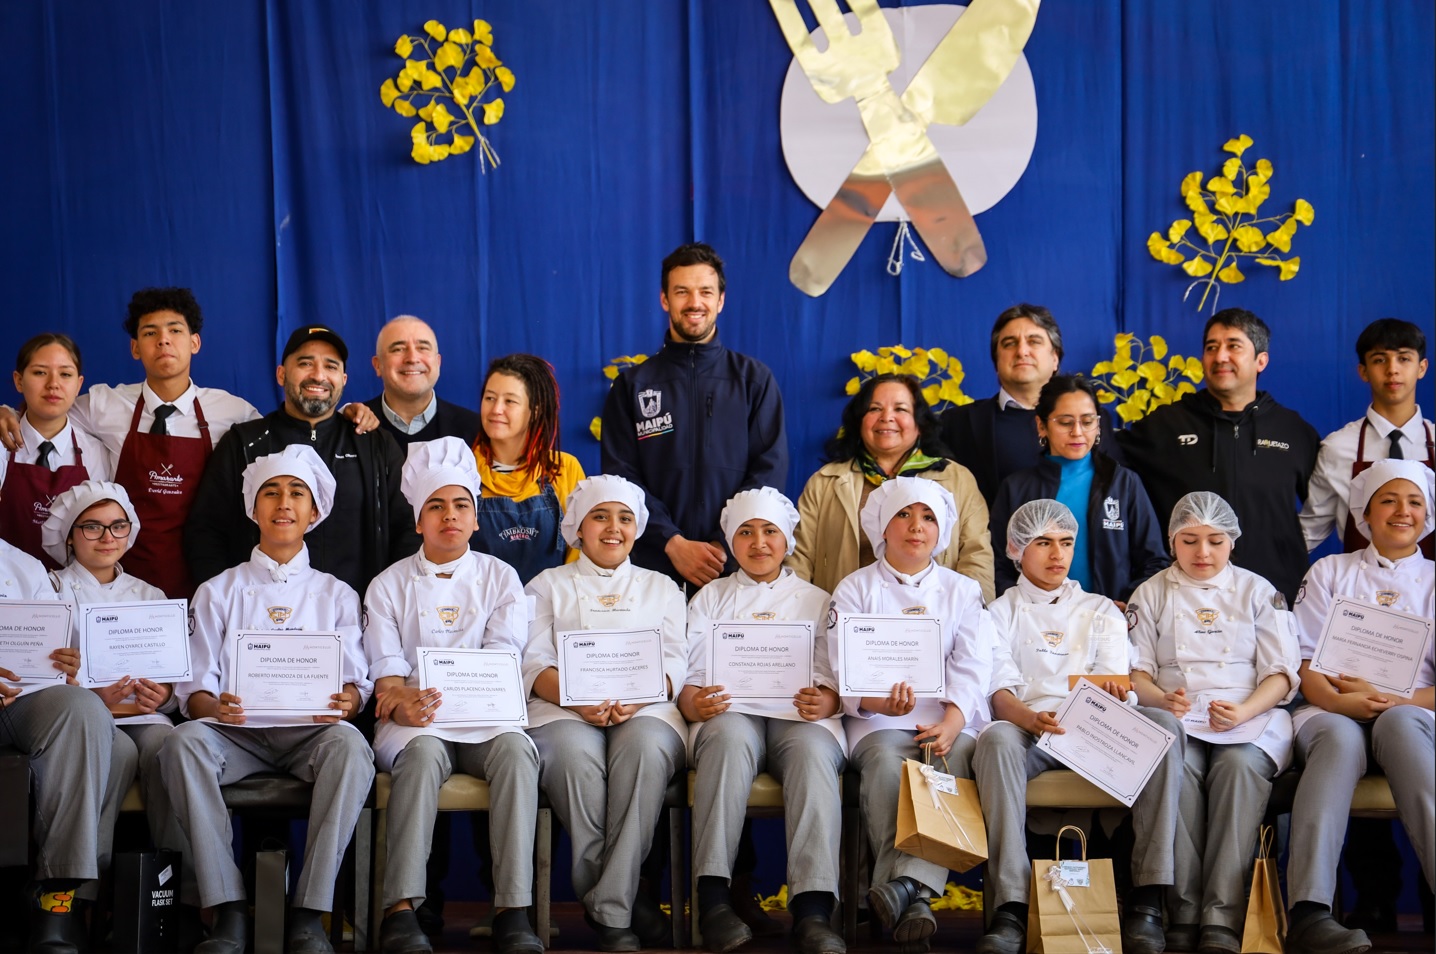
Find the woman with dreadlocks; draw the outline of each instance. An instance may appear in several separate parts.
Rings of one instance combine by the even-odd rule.
[[[495,359],[489,366],[480,407],[481,427],[474,449],[481,480],[482,498],[477,502],[479,531],[474,538],[474,548],[500,558],[514,568],[525,585],[542,570],[560,565],[577,554],[565,545],[559,529],[563,503],[585,474],[576,458],[559,450],[559,392],[552,365],[537,356],[519,353]]]

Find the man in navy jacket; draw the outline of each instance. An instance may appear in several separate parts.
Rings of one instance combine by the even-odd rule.
[[[690,243],[675,250],[663,261],[660,303],[670,320],[662,349],[647,361],[622,372],[611,387],[602,416],[601,460],[603,472],[626,477],[647,491],[648,527],[631,552],[635,564],[667,573],[691,592],[723,574],[729,561],[718,522],[727,498],[742,490],[766,485],[783,491],[789,462],[781,394],[769,368],[755,359],[726,349],[717,338],[716,319],[723,309],[726,286],[722,260],[708,244]]]
[[[382,426],[406,453],[410,443],[429,441],[444,437],[458,437],[473,447],[481,427],[480,415],[469,408],[440,399],[434,391],[440,375],[441,361],[435,332],[427,323],[412,315],[400,315],[387,323],[379,332],[372,364],[383,385],[382,393],[365,403],[373,412]]]

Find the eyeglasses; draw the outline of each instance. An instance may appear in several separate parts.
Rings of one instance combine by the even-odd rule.
[[[1090,431],[1099,427],[1100,417],[1095,415],[1083,415],[1079,417],[1064,416],[1049,418],[1048,426],[1070,431],[1079,428],[1084,431]]]
[[[108,524],[93,522],[82,523],[75,527],[87,541],[99,541],[107,530],[114,539],[123,539],[128,537],[132,528],[131,520],[121,519]]]

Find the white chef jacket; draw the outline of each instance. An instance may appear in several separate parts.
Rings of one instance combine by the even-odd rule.
[[[372,581],[365,596],[363,640],[369,663],[369,679],[401,676],[410,687],[419,687],[418,647],[506,650],[521,659],[528,634],[528,602],[516,572],[506,563],[489,555],[468,550],[447,580],[439,577],[421,551],[390,566]],[[523,732],[517,726],[405,726],[386,720],[376,728],[374,747],[378,769],[387,773],[410,740],[421,735],[432,735],[452,742],[483,743],[505,732]]]
[[[1083,591],[1077,581],[1069,579],[1057,591],[1045,592],[1023,579],[988,606],[995,633],[994,669],[991,682],[992,695],[1006,688],[1035,711],[1054,711],[1069,696],[1068,675],[1124,675],[1130,672],[1125,618],[1108,597]]]
[[[1300,644],[1300,657],[1308,661],[1313,655],[1335,597],[1343,596],[1393,608],[1413,615],[1431,617],[1436,596],[1436,564],[1418,552],[1394,562],[1381,557],[1373,544],[1364,550],[1328,556],[1319,560],[1309,569],[1297,596],[1294,613]],[[1436,686],[1436,641],[1432,642],[1417,677],[1417,688]],[[1315,705],[1307,704],[1298,708],[1293,718],[1298,729],[1321,709]],[[1436,720],[1436,711],[1422,709],[1426,714]]]
[[[1386,459],[1389,455],[1391,432],[1402,431],[1402,450],[1406,459],[1426,460],[1426,440],[1431,434],[1432,424],[1424,420],[1419,407],[1405,424],[1398,427],[1369,407],[1364,416],[1327,435],[1322,442],[1308,488],[1308,494],[1299,517],[1308,552],[1320,546],[1335,528],[1338,535],[1344,533],[1349,509],[1349,494],[1357,447],[1362,430],[1367,433],[1363,456],[1368,461]]]
[[[777,579],[769,583],[757,583],[741,569],[701,588],[688,607],[688,672],[684,684],[702,688],[708,685],[708,646],[713,622],[744,620],[791,621],[810,622],[814,628],[813,665],[815,685],[836,690],[837,682],[829,657],[825,626],[830,596],[820,588],[799,578],[791,569],[784,567]],[[804,721],[790,699],[767,699],[763,700],[731,700],[730,711],[793,721]],[[828,730],[841,746],[847,746],[841,718],[838,714],[818,723]],[[698,722],[690,726],[690,751],[707,722]]]
[[[20,550],[5,540],[0,539],[0,599],[11,599],[24,601],[51,600],[58,599],[54,587],[43,565],[39,560]]]
[[[1174,564],[1138,586],[1126,608],[1134,654],[1132,669],[1147,672],[1165,693],[1185,688],[1193,709],[1204,708],[1214,699],[1242,703],[1268,675],[1286,675],[1292,685],[1281,703],[1292,700],[1299,685],[1299,653],[1294,627],[1283,597],[1265,578],[1231,563],[1212,579],[1200,582],[1191,579]],[[1272,758],[1280,771],[1289,763],[1293,734],[1289,714],[1278,708],[1261,737],[1254,743]]]
[[[77,463],[75,451],[77,443],[80,451],[80,459],[90,480],[108,481],[112,479],[113,465],[100,442],[80,425],[72,412],[65,426],[52,438],[44,438],[35,430],[26,416],[19,420],[24,446],[13,452],[16,463],[38,464],[40,444],[48,439],[55,448],[46,465],[52,471],[62,466],[72,466]],[[0,448],[0,484],[4,480],[10,460],[11,453]]]
[[[175,686],[182,713],[189,715],[188,699],[196,691],[206,691],[217,697],[230,686],[231,639],[240,632],[271,630],[338,632],[344,649],[340,684],[353,684],[361,694],[358,704],[362,709],[372,691],[361,635],[359,598],[350,586],[310,565],[307,545],[283,567],[289,578],[282,582],[274,580],[270,568],[276,564],[256,546],[249,561],[226,571],[200,585],[191,604],[191,661],[195,681]],[[245,725],[294,724],[291,720],[262,721],[250,716]]]
[[[112,387],[102,384],[92,385],[85,394],[78,397],[71,411],[71,418],[102,443],[108,455],[108,466],[111,473],[117,465],[121,449],[129,433],[136,402],[143,399],[144,406],[138,426],[139,431],[148,433],[154,421],[154,409],[166,403],[172,403],[177,410],[166,421],[166,430],[171,436],[193,438],[202,436],[193,410],[195,401],[199,400],[213,447],[233,425],[262,417],[260,413],[246,401],[221,389],[199,388],[192,383],[173,403],[161,400],[145,382]]]
[[[958,706],[967,721],[963,733],[976,736],[990,719],[989,701],[995,639],[991,617],[983,606],[980,587],[973,580],[932,562],[919,579],[896,572],[884,558],[845,577],[833,592],[833,614],[829,614],[829,659],[839,660],[837,614],[917,615],[940,618],[945,666],[946,698],[917,698],[915,708],[905,716],[895,717],[873,714],[861,708],[860,697],[844,696],[845,727],[850,752],[867,734],[888,729],[916,730],[917,725],[941,722],[945,702]]]
[[[89,570],[73,560],[69,565],[48,575],[60,599],[71,602],[76,608],[72,630],[71,647],[79,647],[80,609],[84,604],[135,602],[168,599],[162,591],[138,578],[124,574],[122,566],[117,565],[117,577],[108,584],[100,583]],[[177,707],[176,695],[172,692],[170,696],[157,712],[139,715],[115,717],[117,725],[170,724],[170,719],[161,713],[174,711]],[[83,685],[86,670],[85,661],[83,655],[77,678]],[[133,701],[133,694],[123,701]]]
[[[524,591],[532,598],[532,614],[523,667],[525,689],[529,694],[529,724],[532,729],[562,718],[582,720],[578,714],[532,694],[533,682],[545,669],[558,667],[557,633],[579,630],[623,630],[656,627],[662,629],[663,669],[675,694],[681,687],[688,668],[687,610],[683,594],[667,575],[635,566],[627,560],[614,570],[603,570],[581,553],[576,561],[543,571],[530,582]],[[673,700],[644,705],[635,715],[659,718],[668,723],[681,738],[687,739],[687,727]]]

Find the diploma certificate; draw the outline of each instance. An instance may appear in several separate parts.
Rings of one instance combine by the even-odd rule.
[[[73,606],[69,602],[0,600],[0,667],[11,671],[19,680],[17,684],[23,692],[66,683],[66,677],[49,657],[56,650],[70,645]]]
[[[189,650],[187,603],[184,599],[83,605],[80,609],[81,684],[91,688],[110,686],[124,676],[148,679],[158,683],[186,682],[192,679]]]
[[[330,632],[261,632],[239,632],[233,642],[233,660],[230,692],[240,698],[245,716],[265,719],[340,715],[339,711],[330,708],[331,696],[342,691],[342,642],[339,634]]]
[[[940,619],[935,617],[895,615],[843,615],[839,617],[838,672],[841,696],[888,696],[896,683],[905,682],[913,688],[916,698],[945,697],[945,663]]]
[[[434,712],[433,725],[454,727],[527,726],[527,699],[523,691],[519,653],[505,650],[422,648],[417,649],[421,689],[439,689],[442,695],[441,703]]]
[[[560,682],[560,699],[563,706],[598,705],[610,700],[624,704],[662,702],[669,698],[663,665],[662,634],[658,628],[615,631],[585,630],[560,632],[557,641]]]
[[[734,699],[790,699],[800,690],[813,685],[813,623],[727,620],[713,623],[709,632],[707,668],[709,685],[723,685],[725,693]]]
[[[1433,620],[1409,614],[1367,602],[1338,596],[1333,602],[1309,665],[1310,670],[1333,676],[1342,675],[1364,679],[1375,688],[1409,698],[1418,687],[1416,681],[1422,662],[1431,652]]]
[[[1061,735],[1044,732],[1036,745],[1128,807],[1132,805],[1175,740],[1174,735],[1093,684],[1083,679],[1056,711],[1057,721],[1066,732]]]
[[[1220,731],[1212,730],[1207,701],[1194,705],[1181,720],[1184,732],[1191,737],[1215,744],[1226,744],[1231,745],[1256,742],[1264,733],[1275,714],[1275,709],[1269,710],[1231,729]]]

